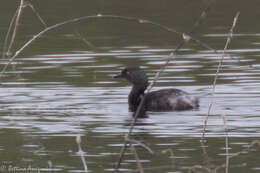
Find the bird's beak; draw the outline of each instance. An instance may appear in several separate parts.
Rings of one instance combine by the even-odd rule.
[[[122,76],[121,72],[120,74],[118,74],[112,77],[115,78],[121,78]]]

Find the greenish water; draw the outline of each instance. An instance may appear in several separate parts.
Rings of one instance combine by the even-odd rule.
[[[20,54],[1,79],[0,102],[0,172],[85,172],[76,140],[76,136],[81,135],[81,146],[90,172],[113,172],[124,142],[124,136],[128,131],[132,116],[128,111],[127,96],[131,87],[126,81],[113,79],[112,76],[118,73],[125,66],[137,65],[143,67],[151,79],[165,62],[168,56],[181,40],[181,36],[161,30],[157,27],[126,21],[110,19],[97,20],[93,19],[62,27],[49,32],[33,43]],[[209,118],[205,145],[200,144],[204,120],[212,97],[205,94],[213,92],[211,88],[220,57],[214,51],[208,50],[193,43],[186,44],[170,63],[153,90],[171,87],[177,87],[200,97],[201,106],[199,110],[179,112],[148,112],[148,118],[139,119],[135,128],[133,137],[150,147],[155,154],[151,154],[139,145],[135,147],[145,172],[153,173],[162,172],[168,173],[205,172],[255,173],[260,171],[259,147],[260,133],[260,83],[259,36],[260,24],[258,20],[260,14],[258,1],[226,1],[222,0],[215,3],[206,20],[198,29],[194,36],[219,51],[223,50],[229,30],[236,12],[240,10],[240,15],[234,36],[223,64],[217,83],[213,107]],[[77,1],[45,0],[43,1],[33,1],[33,5],[48,26],[74,18],[82,16],[101,14],[109,14],[136,17],[153,21],[175,29],[181,32],[189,32],[207,1],[176,0],[158,1],[153,0],[147,1],[101,1]],[[45,29],[28,6],[23,12],[14,45],[11,52],[13,53],[34,35]],[[9,24],[20,2],[3,0],[0,9],[0,47],[2,48]],[[139,172],[134,155],[128,150],[119,171],[124,172]],[[221,114],[225,114],[227,120],[228,136],[225,131]],[[6,59],[1,59],[1,70],[6,63]],[[86,38],[91,45],[85,43],[81,38]],[[169,151],[174,152],[172,158]],[[225,169],[226,162],[230,166]],[[228,154],[226,148],[228,142]]]

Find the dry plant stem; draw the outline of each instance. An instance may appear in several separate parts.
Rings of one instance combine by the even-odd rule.
[[[166,153],[169,152],[170,153],[170,157],[169,158],[171,159],[171,163],[172,169],[175,168],[175,164],[174,153],[172,149],[169,148],[164,150],[163,149],[162,153]]]
[[[81,35],[79,31],[75,28],[74,30],[76,31],[74,31],[75,33],[78,37],[79,38],[81,39],[83,43],[84,43],[89,47],[93,49],[96,49],[96,47],[89,41]]]
[[[260,149],[260,141],[258,140],[254,140],[254,142],[253,140],[248,148],[248,150],[255,145],[257,145]]]
[[[152,154],[154,154],[154,153],[151,148],[148,147],[148,146],[141,142],[133,139],[130,139],[129,136],[126,135],[125,137],[125,141],[127,141],[131,143],[131,144],[134,143],[139,145],[146,149],[146,150]]]
[[[132,145],[131,144],[130,148],[132,152],[135,156],[136,162],[140,173],[144,173],[144,170],[139,157],[136,151],[134,146]]]
[[[143,168],[145,172],[149,172],[147,173],[151,172],[155,172],[157,171],[154,170],[159,170],[157,172],[159,173],[160,173],[163,171],[161,170],[173,168],[172,165],[168,166],[170,165],[160,166],[155,166],[149,165],[149,167]],[[139,170],[133,170],[129,171],[124,171],[124,173],[128,173],[139,172]]]
[[[39,38],[44,34],[49,31],[65,25],[77,22],[84,20],[97,19],[106,19],[108,18],[122,20],[134,21],[141,24],[147,24],[154,25],[160,28],[169,32],[174,32],[172,33],[180,34],[180,33],[173,29],[157,23],[150,21],[132,17],[119,16],[111,15],[104,15],[98,14],[100,15],[89,16],[85,16],[69,20],[53,25],[46,28],[34,36],[28,41],[19,49],[15,52],[15,53],[9,60],[7,64],[6,64],[1,72],[0,77],[1,77],[7,68],[16,57],[27,47],[34,41]],[[22,8],[20,5],[21,8],[19,8],[17,16],[21,13],[20,10]],[[14,32],[17,30],[15,26]],[[13,40],[15,36],[13,35],[12,40]],[[18,18],[20,17],[16,17],[16,22]]]
[[[48,160],[47,164],[48,162],[48,168],[51,169],[53,168],[53,164],[51,160]]]
[[[205,143],[201,142],[201,146],[203,155],[203,162],[205,165],[210,163],[210,160],[207,152]]]
[[[195,24],[192,29],[188,34],[182,33],[183,39],[174,50],[173,53],[172,51],[168,57],[168,59],[160,70],[156,74],[154,79],[147,88],[147,93],[149,93],[153,86],[159,78],[161,73],[165,70],[169,63],[173,58],[176,53],[184,44],[192,39],[193,39],[190,35],[191,33],[195,31],[195,30],[199,25],[205,18],[205,15],[206,13],[209,9],[211,5],[211,2],[206,9],[201,13],[204,15],[200,15],[200,16],[198,20]],[[145,100],[146,94],[141,100],[137,109],[135,113],[134,112],[134,117],[131,124],[128,134],[125,136],[129,136],[132,132],[137,119],[139,115]],[[121,163],[123,159],[124,154],[126,150],[128,142],[126,140],[121,150],[119,159],[116,165],[115,172],[117,173]],[[190,39],[185,39],[185,38],[189,38]],[[174,30],[175,32],[177,31],[175,30]],[[166,29],[167,31],[167,28]]]
[[[223,165],[218,166],[214,169],[214,173],[217,173],[219,169],[220,170],[222,168],[226,168],[226,164],[221,164]]]
[[[260,149],[260,141],[259,140],[256,140],[252,141],[250,145],[249,144],[248,148],[245,148],[245,149],[241,151],[236,153],[232,153],[232,154],[233,155],[228,157],[231,158],[241,155],[239,154],[244,154],[249,152],[250,151],[250,147],[251,148],[255,145],[257,145]]]
[[[134,126],[141,111],[142,107],[144,104],[145,99],[146,95],[143,98],[142,96],[141,102],[140,102],[138,107],[135,113],[134,112],[134,117],[131,123],[130,128],[128,132],[125,137],[125,138],[129,138],[127,137],[130,136],[134,128]],[[115,172],[118,172],[118,170],[123,159],[124,154],[126,150],[128,143],[129,142],[125,140],[124,144],[121,150],[119,159],[116,165]],[[147,89],[147,93],[149,93],[155,83],[158,79],[160,75],[160,74],[166,67],[170,61],[170,58],[166,61],[166,62],[164,66],[161,69],[156,75],[154,79],[148,87]],[[179,45],[175,50],[175,51],[179,50],[179,49],[184,42],[182,41]],[[171,52],[171,54],[170,56],[173,54]],[[131,144],[130,145],[131,147]]]
[[[233,35],[233,31],[236,25],[240,12],[237,12],[236,16],[234,18],[232,26],[230,30],[229,35],[226,42],[222,55],[221,60],[219,62],[215,76],[213,83],[212,89],[212,93],[211,102],[210,102],[206,118],[204,121],[204,124],[202,138],[203,139],[205,138],[205,134],[208,120],[209,116],[210,115],[214,100],[215,93],[217,80],[219,73],[220,69],[221,69],[226,52],[227,49],[231,42],[231,39]]]
[[[45,27],[47,27],[46,23],[44,21],[39,14],[35,9],[32,4],[26,1],[25,3],[23,0],[21,0],[21,2],[12,19],[9,26],[8,31],[5,38],[3,49],[2,58],[6,57],[5,56],[5,55],[9,55],[15,39],[18,28],[20,18],[23,8],[29,6],[36,15],[40,21],[44,26]],[[12,37],[10,41],[10,43],[7,51],[7,45],[10,33],[11,33],[11,29],[13,28],[13,24],[14,26],[14,27]],[[14,21],[15,21],[15,25],[14,25]]]
[[[14,40],[15,39],[18,27],[20,18],[24,4],[24,0],[21,0],[20,2],[20,6],[19,6],[16,18],[14,27],[13,34],[11,38],[11,39],[7,52],[10,52],[10,50],[13,44]]]
[[[134,114],[134,117],[131,123],[130,128],[128,132],[125,136],[125,139],[129,138],[129,137],[131,134],[134,128],[134,126],[137,120],[137,118],[141,110],[141,108],[144,102],[145,98],[144,96],[143,98],[142,98],[137,110]],[[120,165],[123,159],[124,154],[127,148],[127,146],[129,142],[126,140],[124,140],[124,144],[122,148],[121,149],[119,159],[117,163],[115,168],[115,172],[119,172],[118,171],[120,167]],[[131,146],[131,142],[129,145]]]
[[[3,53],[3,59],[5,55],[6,54],[4,53],[9,54],[10,51],[16,36],[17,31],[19,23],[20,18],[24,4],[24,0],[21,0],[20,3],[19,7],[18,8],[15,13],[15,14],[12,19],[8,30],[7,35],[5,39],[5,41]],[[10,31],[11,33],[11,29],[13,25],[14,24],[14,28],[12,33],[13,33],[11,38],[10,43],[7,49],[6,51],[6,48],[7,42],[9,37]],[[15,21],[15,25],[14,22],[14,20]]]
[[[47,27],[47,25],[42,18],[38,12],[37,12],[32,4],[33,3],[30,3],[28,2],[27,6],[29,6],[35,14],[39,20],[43,25],[46,29]]]
[[[5,39],[3,48],[2,57],[3,58],[7,55],[5,54],[9,54],[9,52],[7,50],[7,43],[9,38],[10,32],[11,34],[11,29],[17,16],[18,10],[19,9],[17,9],[14,15],[15,16],[13,16],[8,29]]]
[[[200,15],[200,16],[193,26],[193,27],[190,31],[189,33],[194,33],[197,28],[198,27],[200,26],[207,16],[208,10],[209,12],[211,8],[214,1],[215,0],[210,0],[209,4],[208,5],[202,12]]]
[[[160,76],[161,73],[165,70],[169,63],[174,57],[179,50],[183,45],[191,40],[195,41],[197,43],[203,47],[205,47],[206,49],[215,50],[213,51],[217,53],[217,51],[206,44],[197,39],[196,39],[193,37],[191,37],[191,34],[195,32],[195,29],[197,29],[206,17],[207,15],[207,13],[210,9],[213,1],[210,1],[210,2],[207,7],[203,10],[200,16],[193,26],[190,32],[189,31],[187,35],[186,33],[181,33],[183,38],[183,39],[178,45],[173,52],[172,51],[168,57],[168,60],[166,61],[164,65],[156,75],[155,78],[149,86],[147,90],[148,93],[152,88],[153,86]]]
[[[228,139],[228,130],[227,126],[226,115],[224,111],[221,115],[222,119],[223,119],[225,134],[226,134],[225,139],[226,156],[225,172],[226,173],[228,173],[229,163],[229,147],[228,142],[229,144]]]
[[[147,24],[151,25],[156,26],[159,28],[168,32],[170,32],[182,35],[184,33],[181,33],[177,31],[176,30],[160,24],[148,20],[138,19],[140,18],[122,16],[110,15],[105,15],[97,14],[99,15],[89,16],[85,16],[69,20],[53,25],[46,28],[34,36],[24,44],[21,48],[16,51],[14,55],[10,58],[8,62],[4,67],[1,72],[0,76],[1,78],[4,72],[5,72],[7,68],[18,55],[34,41],[39,38],[44,34],[51,30],[55,29],[62,26],[76,22],[83,21],[81,20],[100,19],[113,19],[130,21],[134,21],[140,24]],[[208,45],[204,43],[200,46],[203,46]],[[209,46],[205,47],[207,48],[211,47]],[[191,39],[193,39],[190,35]]]
[[[193,166],[189,169],[188,173],[195,172],[196,172],[196,169],[206,170],[204,171],[211,173],[211,169],[208,168],[204,166],[200,165],[195,165]]]
[[[84,156],[84,152],[81,147],[81,138],[78,134],[78,136],[76,136],[76,142],[78,146],[78,151],[80,155],[82,163],[84,167],[85,173],[88,173],[89,172],[88,169],[85,157]]]
[[[164,150],[163,149],[162,153],[166,153],[169,152],[170,154],[170,158],[173,159],[174,159],[174,153],[172,149],[169,148]]]

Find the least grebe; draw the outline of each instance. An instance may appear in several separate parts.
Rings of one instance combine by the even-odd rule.
[[[144,93],[148,85],[148,78],[143,70],[139,67],[127,67],[122,70],[120,74],[113,77],[116,78],[124,78],[128,81],[133,84],[131,91],[128,97],[129,111],[135,112],[137,110],[138,106],[141,101],[142,97],[146,96],[145,97],[143,107],[144,111],[178,111],[185,110],[194,109],[199,107],[199,102],[198,98],[192,96],[186,92],[179,89],[172,88],[170,89],[162,89],[157,91],[153,91],[148,93]]]

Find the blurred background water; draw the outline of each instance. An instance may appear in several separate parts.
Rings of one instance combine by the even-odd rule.
[[[151,80],[167,59],[169,55],[182,39],[180,35],[163,31],[157,27],[133,22],[111,19],[94,19],[79,22],[50,31],[32,44],[19,55],[1,79],[0,102],[0,172],[9,172],[8,167],[29,168],[39,168],[41,172],[84,172],[77,144],[75,140],[77,135],[81,135],[82,145],[90,172],[113,172],[132,117],[128,111],[127,98],[131,86],[124,80],[116,80],[111,77],[118,73],[123,67],[137,65],[143,67]],[[194,171],[208,171],[225,172],[226,154],[226,135],[221,114],[226,114],[230,157],[229,172],[260,172],[259,148],[256,147],[260,138],[260,79],[259,74],[260,70],[259,49],[260,42],[259,1],[255,0],[247,1],[219,0],[214,3],[206,19],[193,36],[219,51],[223,50],[229,30],[236,12],[240,10],[240,15],[230,47],[225,58],[217,81],[216,92],[206,135],[207,141],[204,147],[200,142],[204,122],[212,96],[205,94],[213,92],[211,87],[221,55],[191,42],[185,45],[170,63],[153,90],[172,87],[178,88],[202,97],[200,110],[177,112],[148,112],[148,118],[139,119],[134,131],[134,138],[148,145],[155,153],[151,154],[141,147],[136,147],[145,172],[188,172],[192,167]],[[88,15],[109,14],[135,17],[150,20],[167,26],[181,32],[189,32],[209,1],[174,0],[156,1],[157,0],[125,1],[116,0],[108,1],[37,0],[31,3],[48,26],[74,18]],[[12,54],[34,35],[45,28],[28,6],[23,10],[14,46],[11,51]],[[0,47],[4,47],[4,41],[11,19],[19,5],[19,1],[2,0],[0,8]],[[124,172],[138,172],[135,157],[128,150],[120,170]],[[174,159],[169,158],[169,153],[161,153],[169,148],[174,154]],[[1,69],[7,63],[7,59],[1,59]],[[203,165],[202,169],[198,168],[194,165]],[[82,38],[86,39],[91,44],[87,44]]]

